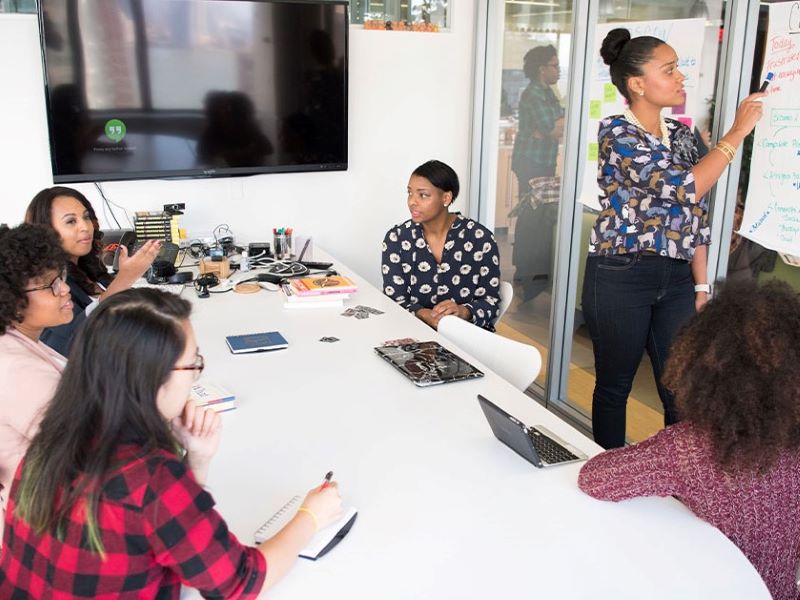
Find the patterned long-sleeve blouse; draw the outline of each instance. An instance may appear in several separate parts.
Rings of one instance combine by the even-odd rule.
[[[659,138],[645,131],[618,115],[602,119],[599,125],[598,181],[601,191],[599,199],[602,209],[591,232],[589,255],[600,255],[651,252],[664,256],[691,261],[696,247],[710,244],[710,233],[707,199],[696,197],[694,176],[691,170],[698,160],[693,134],[686,125],[671,119],[665,119],[669,132],[671,149],[666,147]]]
[[[422,226],[409,220],[390,229],[385,236],[382,247],[383,292],[412,313],[422,308],[432,308],[443,300],[453,299],[457,304],[467,306],[472,314],[472,322],[480,327],[493,331],[493,324],[499,305],[500,268],[498,247],[492,233],[476,221],[458,214],[448,232],[441,259],[438,264],[424,237]]]

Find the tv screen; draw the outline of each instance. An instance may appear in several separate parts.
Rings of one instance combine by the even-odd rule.
[[[205,177],[280,172],[343,170],[347,168],[347,107],[348,3],[335,1],[206,0],[39,0],[52,169],[55,183],[167,177]]]

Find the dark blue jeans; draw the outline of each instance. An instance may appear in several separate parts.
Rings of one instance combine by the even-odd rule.
[[[663,405],[666,426],[678,421],[673,396],[661,384],[661,378],[675,332],[695,313],[693,281],[690,264],[686,261],[644,253],[623,255],[590,256],[587,260],[582,299],[584,316],[592,338],[596,371],[596,379],[592,407],[593,432],[595,441],[605,448],[622,447],[625,441],[626,403],[645,348],[648,352],[653,368],[658,392]]]

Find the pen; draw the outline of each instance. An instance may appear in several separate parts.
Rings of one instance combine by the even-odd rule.
[[[302,261],[309,246],[309,244],[311,240],[310,236],[309,238],[307,238],[303,247],[300,255],[297,262]]]
[[[333,471],[329,471],[324,477],[324,481],[320,487],[320,491],[328,487],[333,475]]]
[[[762,93],[765,92],[770,83],[774,76],[772,72],[768,72],[761,86],[758,91]]]

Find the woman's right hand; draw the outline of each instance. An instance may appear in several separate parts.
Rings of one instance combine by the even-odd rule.
[[[333,523],[342,516],[342,500],[338,490],[338,485],[336,481],[332,481],[323,487],[316,487],[308,492],[303,502],[303,506],[315,515],[318,521],[318,527],[321,529]]]
[[[756,92],[746,97],[738,107],[733,124],[729,132],[736,135],[741,138],[738,142],[749,134],[754,128],[758,121],[762,118],[763,112],[763,105],[762,100],[768,95],[764,92]]]
[[[161,247],[161,242],[158,240],[149,240],[135,252],[132,256],[128,256],[127,248],[122,244],[120,248],[119,265],[120,274],[127,278],[134,280],[138,279],[143,276],[146,271],[152,264],[158,255]]]

